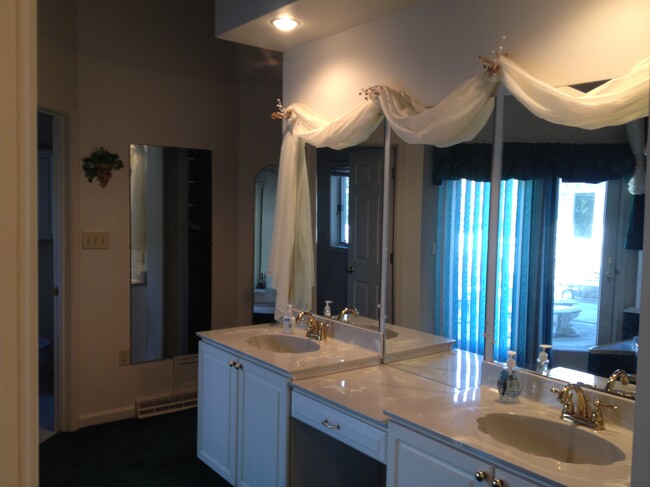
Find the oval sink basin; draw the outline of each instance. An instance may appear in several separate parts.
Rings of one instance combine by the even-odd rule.
[[[320,345],[316,342],[308,339],[289,335],[278,335],[268,334],[254,336],[246,340],[248,344],[262,350],[278,353],[303,353],[316,351],[320,349]]]
[[[563,422],[558,418],[557,422],[544,419],[513,414],[491,413],[477,419],[479,430],[489,435],[499,443],[513,447],[521,451],[532,455],[550,458],[566,463],[575,464],[608,465],[625,459],[625,453],[612,443],[596,434],[593,430]]]

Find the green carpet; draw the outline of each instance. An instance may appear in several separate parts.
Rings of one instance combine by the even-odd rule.
[[[70,433],[58,433],[40,445],[40,487],[49,487],[154,486],[158,487],[207,486],[225,487],[230,485],[196,457],[196,408],[185,411],[140,420],[133,419],[89,427]]]

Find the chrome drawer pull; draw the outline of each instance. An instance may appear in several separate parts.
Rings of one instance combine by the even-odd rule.
[[[329,429],[334,430],[338,430],[340,429],[340,425],[336,424],[337,425],[332,424],[331,425],[327,419],[326,419],[322,421],[321,424]]]

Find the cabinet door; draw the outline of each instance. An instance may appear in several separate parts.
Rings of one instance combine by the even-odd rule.
[[[287,483],[289,394],[288,379],[250,362],[242,361],[242,368],[238,370],[239,388],[238,462],[237,485],[243,487],[284,487]]]
[[[491,465],[472,456],[463,453],[401,426],[389,422],[388,432],[389,452],[387,467],[387,487],[427,487],[447,485],[452,486],[470,486],[479,487],[483,485],[489,485],[489,480],[492,476],[493,469]],[[483,472],[486,477],[484,481],[477,480],[476,472]]]
[[[235,485],[236,463],[237,383],[237,370],[227,364],[235,358],[223,350],[201,340],[199,344],[198,422],[197,441],[197,456],[231,484]]]

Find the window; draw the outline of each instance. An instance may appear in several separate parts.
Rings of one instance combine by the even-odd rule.
[[[456,340],[458,348],[482,354],[484,344],[483,336],[485,320],[485,315],[489,194],[490,183],[465,180],[445,181],[440,187],[438,205],[439,213],[438,218],[445,223],[438,226],[437,238],[439,250],[436,254],[438,274],[436,288],[438,299],[435,307],[439,325],[438,333]]]
[[[330,226],[331,230],[330,241],[332,246],[347,246],[349,243],[349,171],[338,169],[330,173],[330,184],[331,196],[330,200],[332,205],[330,213],[332,221]]]
[[[573,193],[573,221],[574,237],[582,237],[590,239],[592,236],[594,214],[595,196],[595,192],[588,193]]]
[[[601,300],[600,273],[605,233],[605,205],[608,183],[566,183],[553,177],[534,180],[511,179],[501,182],[499,212],[495,306],[495,360],[505,361],[507,350],[516,350],[521,362],[530,367],[541,343],[550,343],[556,349],[585,351],[598,343],[599,309]],[[489,183],[464,180],[443,181],[438,194],[438,241],[440,250],[437,254],[437,299],[438,333],[456,340],[459,349],[483,353],[483,337],[485,318]]]

